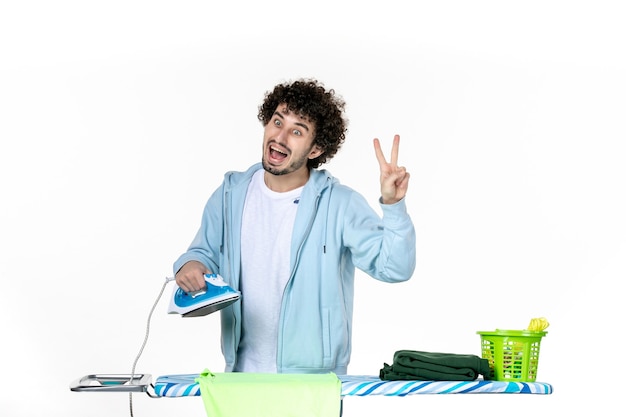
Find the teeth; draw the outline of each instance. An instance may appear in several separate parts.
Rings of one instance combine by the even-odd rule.
[[[280,153],[284,155],[286,155],[288,154],[284,152],[280,150],[279,150],[276,148],[272,146],[271,145],[270,149],[276,152]]]

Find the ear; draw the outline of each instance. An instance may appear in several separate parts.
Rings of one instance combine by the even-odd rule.
[[[309,159],[314,159],[318,157],[323,154],[323,149],[317,145],[313,145],[313,146],[308,156]]]

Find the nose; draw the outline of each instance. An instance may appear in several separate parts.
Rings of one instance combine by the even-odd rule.
[[[277,132],[276,137],[276,141],[281,144],[285,144],[286,142],[287,134],[286,129],[281,129]]]

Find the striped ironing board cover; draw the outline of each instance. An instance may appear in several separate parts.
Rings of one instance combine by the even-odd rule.
[[[540,382],[516,382],[484,380],[480,379],[470,381],[384,381],[375,376],[353,375],[342,375],[338,376],[342,383],[342,396],[367,396],[371,395],[392,396],[403,396],[421,394],[467,394],[490,393],[530,394],[552,394],[552,388],[551,384]],[[195,381],[199,374],[162,375],[155,380],[154,389],[156,395],[162,397],[177,397],[200,396],[200,387]]]

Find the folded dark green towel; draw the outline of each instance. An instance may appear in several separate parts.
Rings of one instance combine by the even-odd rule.
[[[483,375],[488,380],[491,376],[488,360],[474,355],[429,352],[405,350],[395,352],[392,366],[385,363],[380,372],[380,379],[385,380],[450,380],[469,381],[477,379],[479,375]]]

